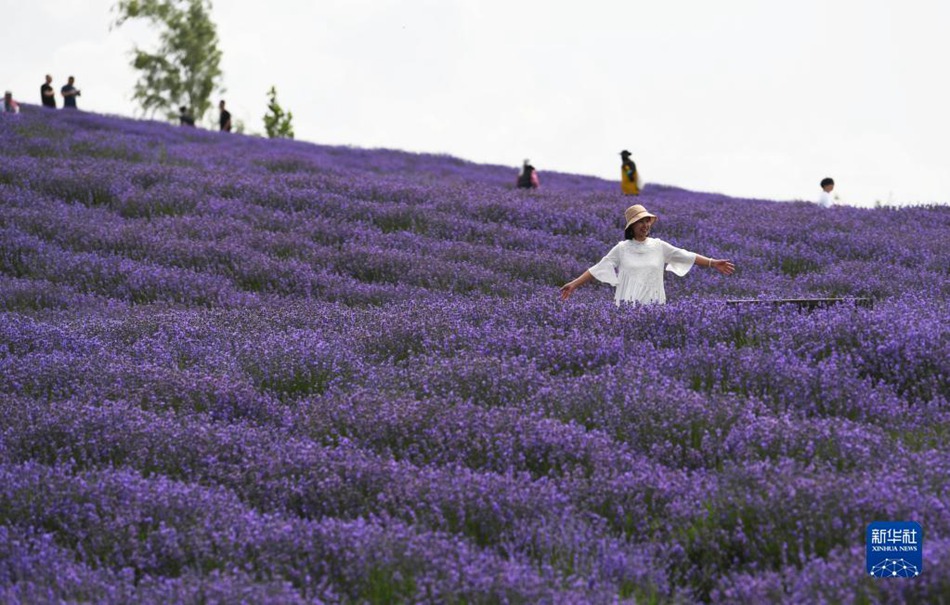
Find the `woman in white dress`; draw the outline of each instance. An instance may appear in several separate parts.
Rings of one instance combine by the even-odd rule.
[[[734,264],[729,260],[709,258],[674,246],[660,239],[648,237],[653,224],[658,219],[638,203],[625,210],[625,240],[613,247],[601,261],[561,288],[561,298],[566,299],[579,287],[595,278],[616,287],[615,300],[618,306],[623,302],[647,304],[663,304],[666,300],[663,282],[664,268],[680,276],[684,275],[695,265],[714,268],[724,275],[731,275],[735,269]]]

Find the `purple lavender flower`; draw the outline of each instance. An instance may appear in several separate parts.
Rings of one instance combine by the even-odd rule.
[[[730,198],[655,185],[641,193],[665,241],[735,260],[738,270],[729,280],[698,269],[667,283],[669,305],[616,308],[606,288],[591,287],[562,304],[557,289],[619,241],[624,201],[609,181],[547,172],[544,189],[527,196],[510,186],[510,168],[472,164],[452,157],[236,137],[90,114],[51,114],[26,107],[19,119],[0,122],[0,602],[538,602],[542,603],[683,602],[940,602],[945,599],[950,490],[950,329],[947,320],[950,213],[946,206],[864,209],[840,207],[816,217],[810,205]],[[863,530],[874,520],[915,520],[925,529],[924,575],[909,583],[863,578]],[[873,305],[843,304],[811,310],[768,301],[796,297],[873,298]]]

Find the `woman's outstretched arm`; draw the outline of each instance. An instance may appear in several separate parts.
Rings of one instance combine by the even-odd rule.
[[[714,259],[697,254],[695,264],[704,267],[710,267],[714,268],[724,275],[731,275],[735,270],[735,266],[730,260],[718,259]]]
[[[589,270],[586,270],[583,274],[561,287],[560,292],[560,296],[563,301],[570,297],[573,292],[579,287],[594,279]]]

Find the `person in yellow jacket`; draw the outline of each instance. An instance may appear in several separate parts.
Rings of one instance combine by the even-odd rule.
[[[639,176],[635,162],[630,157],[630,151],[624,150],[620,153],[622,159],[621,172],[621,188],[624,195],[639,195],[640,190],[642,185]]]

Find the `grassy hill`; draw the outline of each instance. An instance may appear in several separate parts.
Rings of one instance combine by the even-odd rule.
[[[732,198],[649,184],[637,200],[660,217],[652,234],[677,246],[736,263],[731,278],[700,267],[665,280],[669,305],[616,308],[609,286],[588,286],[563,303],[557,288],[600,259],[622,236],[623,197],[616,182],[541,171],[542,190],[516,191],[513,168],[473,164],[450,157],[267,140],[80,113],[29,108],[0,120],[0,602],[551,602],[941,602],[950,592],[945,566],[950,563],[950,312],[950,207],[860,209]],[[910,580],[866,576],[864,529],[877,520],[917,520],[926,534],[923,575]],[[844,304],[809,311],[792,305],[729,305],[729,298],[868,297],[873,307]]]

